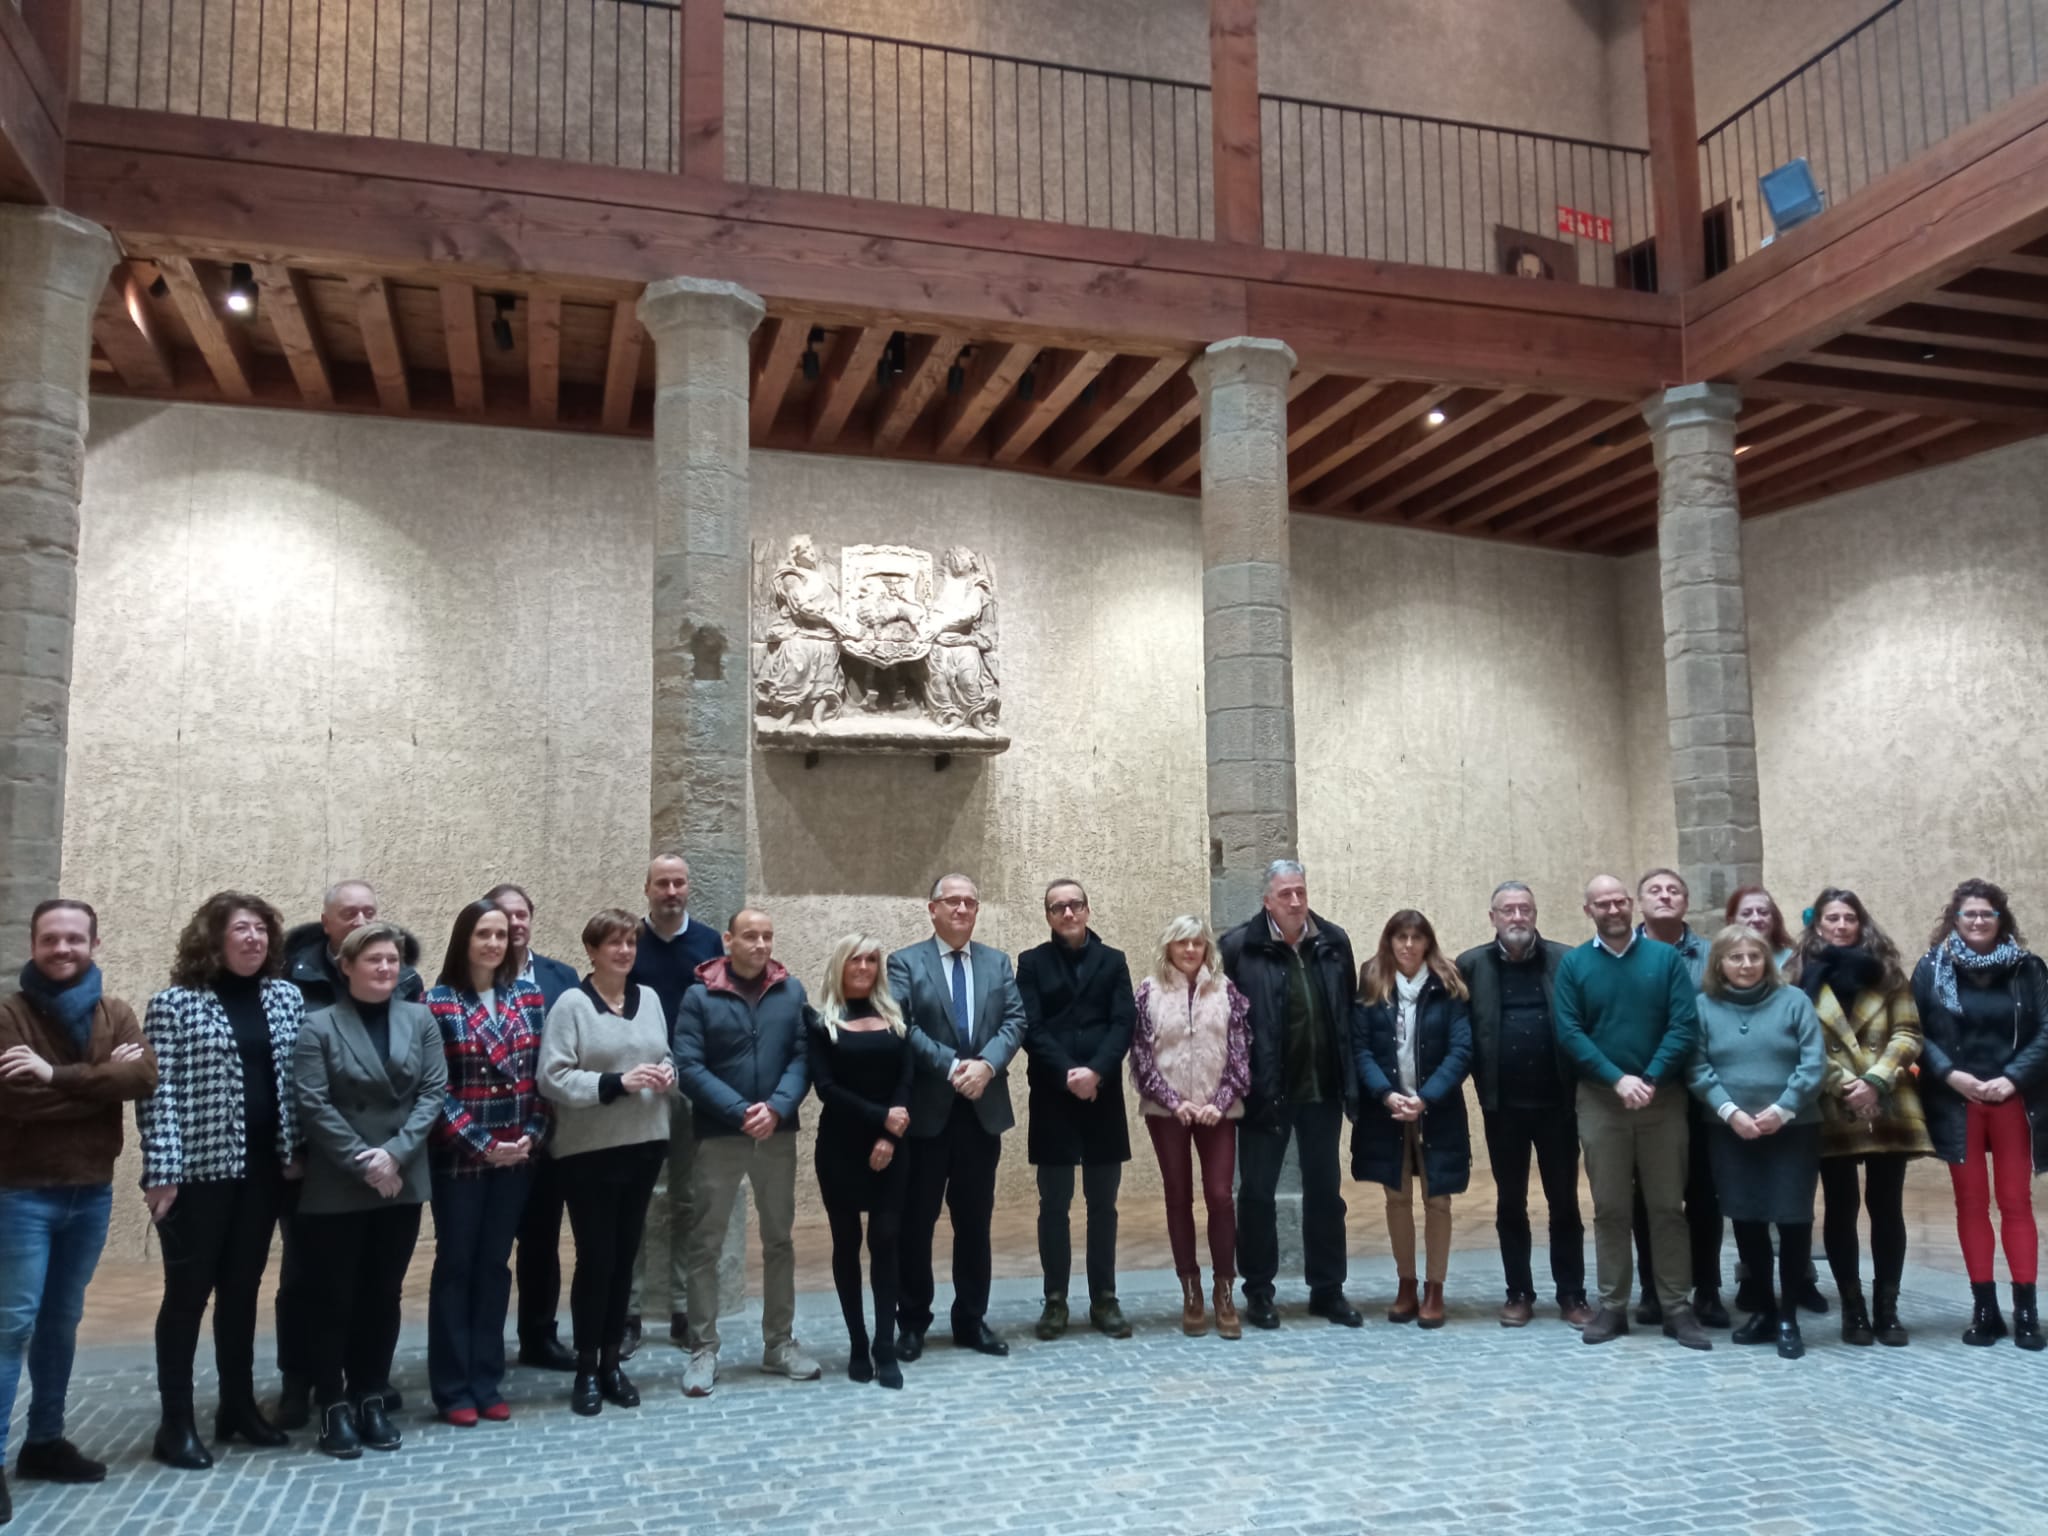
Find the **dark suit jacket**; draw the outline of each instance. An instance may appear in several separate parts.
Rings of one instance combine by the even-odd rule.
[[[928,938],[888,956],[888,981],[908,1024],[908,1038],[920,1065],[909,1108],[911,1139],[935,1138],[944,1128],[956,1095],[946,1078],[959,1055],[952,1013],[950,977],[944,973],[935,940]],[[1025,1034],[1025,1014],[1010,962],[1002,952],[976,942],[969,945],[973,973],[972,1026],[968,1056],[989,1063],[995,1075],[974,1107],[981,1126],[997,1136],[1015,1124],[1006,1071]]]
[[[405,1182],[394,1202],[423,1204],[431,1195],[427,1139],[444,1106],[448,1069],[439,1028],[428,1007],[394,998],[390,1006],[391,1057],[388,1061],[376,1051],[351,1000],[346,997],[308,1017],[298,1036],[294,1056],[294,1079],[300,1131],[308,1146],[299,1210],[304,1214],[337,1214],[378,1209],[387,1203],[364,1180],[355,1155],[379,1147],[396,1159]]]
[[[545,1007],[551,1008],[563,994],[576,988],[581,980],[576,970],[568,964],[534,952],[530,957],[535,982],[543,996]]]
[[[1024,1041],[1031,1111],[1026,1148],[1031,1164],[1064,1165],[1114,1163],[1129,1160],[1129,1132],[1123,1103],[1121,1063],[1128,1052],[1135,1024],[1134,992],[1125,956],[1089,932],[1077,967],[1070,970],[1057,938],[1019,955],[1015,974],[1027,1021]],[[1066,1087],[1066,1073],[1075,1068],[1093,1069],[1101,1080],[1094,1100],[1079,1100]]]

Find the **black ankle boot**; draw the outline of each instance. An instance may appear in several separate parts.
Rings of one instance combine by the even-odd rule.
[[[193,1409],[188,1405],[173,1406],[166,1403],[152,1446],[152,1457],[165,1465],[184,1470],[204,1470],[213,1467],[213,1459],[197,1429]]]
[[[2036,1285],[2013,1283],[2012,1288],[2012,1303],[2013,1313],[2012,1334],[2015,1345],[2023,1350],[2039,1351],[2048,1345],[2041,1332],[2037,1312]]]
[[[1900,1322],[1898,1314],[1899,1287],[1895,1284],[1878,1283],[1874,1288],[1872,1326],[1877,1342],[1890,1347],[1903,1347],[1909,1343],[1909,1334]]]
[[[313,1386],[309,1377],[292,1372],[283,1372],[277,1409],[273,1419],[277,1428],[288,1431],[306,1428],[311,1423]]]
[[[320,1406],[318,1412],[321,1431],[315,1447],[323,1453],[340,1460],[358,1460],[362,1453],[362,1445],[357,1429],[355,1413],[347,1402],[338,1402]]]
[[[1973,1282],[1971,1286],[1974,1304],[1972,1322],[1963,1335],[1963,1343],[1974,1346],[1988,1346],[2007,1335],[2007,1329],[1997,1299],[1995,1282]]]
[[[1839,1286],[1841,1309],[1841,1338],[1844,1343],[1861,1347],[1873,1346],[1875,1337],[1865,1304],[1863,1293],[1858,1286]]]
[[[289,1444],[289,1436],[264,1416],[252,1399],[231,1403],[224,1400],[217,1411],[215,1426],[217,1443],[226,1443],[239,1436],[255,1448],[277,1448]]]
[[[1731,1342],[1738,1345],[1763,1345],[1772,1343],[1778,1338],[1778,1320],[1775,1310],[1767,1296],[1765,1309],[1752,1315],[1731,1333]]]
[[[402,1433],[390,1422],[384,1398],[381,1394],[373,1392],[364,1396],[356,1411],[356,1431],[361,1444],[367,1448],[383,1451],[395,1451],[402,1443]]]
[[[635,1386],[626,1375],[617,1359],[608,1357],[601,1361],[596,1380],[598,1391],[604,1400],[622,1408],[640,1407],[641,1397]]]

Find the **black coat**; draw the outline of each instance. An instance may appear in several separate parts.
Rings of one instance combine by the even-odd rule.
[[[1024,1041],[1029,1092],[1028,1159],[1032,1165],[1066,1166],[1120,1163],[1131,1158],[1120,1067],[1129,1049],[1135,1023],[1134,991],[1124,953],[1106,945],[1090,930],[1078,968],[1069,970],[1057,938],[1021,954],[1016,964],[1016,980],[1027,1020]],[[1077,1066],[1094,1071],[1101,1080],[1093,1101],[1080,1100],[1066,1087],[1066,1073]]]
[[[1455,962],[1470,991],[1468,1007],[1473,1037],[1472,1077],[1481,1109],[1490,1113],[1500,1108],[1500,1035],[1502,1012],[1500,970],[1503,960],[1498,940],[1465,951]],[[1539,937],[1535,943],[1540,960],[1542,988],[1547,1005],[1551,1002],[1556,973],[1567,947]],[[1553,1053],[1560,1095],[1566,1107],[1574,1102],[1576,1078],[1568,1059],[1559,1051]]]
[[[1250,1085],[1245,1098],[1245,1124],[1255,1127],[1269,1123],[1285,1096],[1282,1083],[1288,1001],[1288,963],[1284,944],[1274,936],[1264,910],[1225,933],[1219,941],[1224,972],[1249,1001]],[[1355,1023],[1357,969],[1350,940],[1342,929],[1311,911],[1309,919],[1317,932],[1307,941],[1313,974],[1322,986],[1327,1014],[1337,1046],[1345,1113],[1356,1119],[1358,1087],[1352,1050],[1347,1048]]]
[[[1426,1190],[1429,1196],[1462,1194],[1468,1186],[1471,1164],[1470,1136],[1463,1086],[1472,1066],[1473,1038],[1466,1000],[1453,997],[1440,979],[1431,974],[1418,1001],[1416,1052],[1417,1091],[1426,1106],[1420,1125]],[[1352,1137],[1353,1178],[1399,1188],[1406,1124],[1395,1120],[1383,1100],[1399,1089],[1397,1046],[1398,1002],[1391,998],[1385,1003],[1360,1005],[1351,1040],[1361,1092],[1359,1113]]]
[[[1918,1081],[1927,1130],[1937,1156],[1953,1166],[1965,1161],[1967,1102],[1946,1082],[1961,1053],[1964,1019],[1936,1000],[1932,956],[1922,958],[1912,977],[1912,989],[1924,1036]],[[2026,954],[2007,979],[2006,988],[2012,1000],[2013,1031],[2009,1043],[2001,1041],[2002,1073],[2017,1086],[2031,1125],[2033,1170],[2048,1173],[2048,967],[2038,955]],[[1958,988],[1970,985],[1966,977],[1958,975]]]
[[[328,960],[326,931],[317,920],[288,929],[284,942],[284,978],[299,989],[307,1014],[332,1006],[348,992],[338,971]],[[426,986],[417,968],[422,952],[418,941],[409,931],[399,927],[402,966],[399,981],[393,995],[394,1001],[419,1002],[424,996]]]

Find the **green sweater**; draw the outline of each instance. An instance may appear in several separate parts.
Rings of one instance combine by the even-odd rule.
[[[1683,1084],[1697,1040],[1696,993],[1686,961],[1675,948],[1639,935],[1624,954],[1617,957],[1595,939],[1569,952],[1558,965],[1552,1016],[1559,1046],[1582,1078],[1611,1085],[1624,1075],[1637,1075],[1654,1084],[1673,1079]]]

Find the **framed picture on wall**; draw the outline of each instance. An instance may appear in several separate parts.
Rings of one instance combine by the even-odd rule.
[[[1497,224],[1494,229],[1496,252],[1496,271],[1504,275],[1559,282],[1578,282],[1578,262],[1576,249],[1569,242]]]

